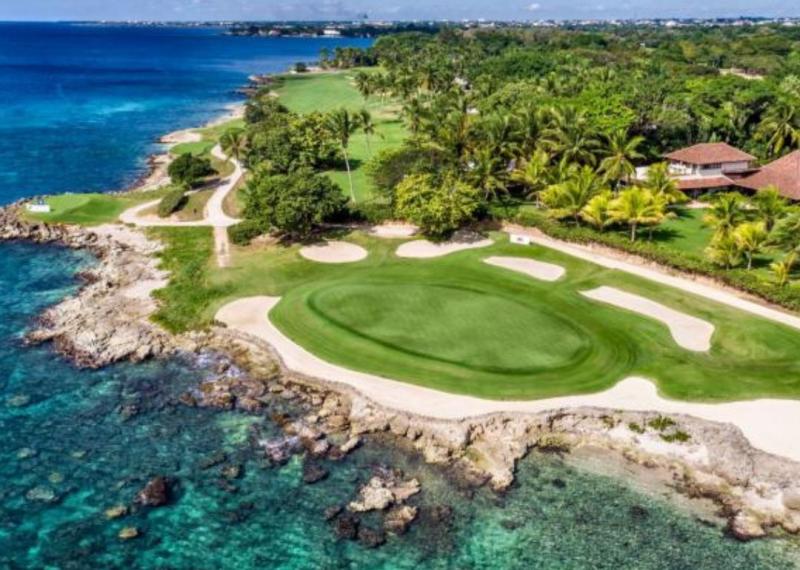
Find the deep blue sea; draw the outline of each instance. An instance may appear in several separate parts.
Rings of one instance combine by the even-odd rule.
[[[599,569],[746,570],[791,568],[796,549],[791,544],[769,541],[742,544],[725,537],[720,526],[704,522],[660,496],[640,492],[626,481],[576,470],[555,456],[533,455],[520,464],[518,482],[503,496],[460,488],[441,469],[423,464],[419,456],[372,439],[340,463],[325,463],[331,476],[313,486],[302,483],[302,456],[295,456],[284,466],[269,466],[252,439],[281,437],[269,415],[195,409],[180,404],[177,397],[211,375],[215,356],[117,365],[98,371],[77,370],[46,346],[26,347],[22,336],[42,309],[73,293],[79,285],[75,273],[95,262],[89,255],[60,248],[11,243],[0,245],[0,470],[0,569],[339,569]],[[231,92],[248,73],[278,69],[298,59],[314,59],[320,40],[269,40],[220,37],[217,31],[80,27],[57,25],[0,25],[0,201],[38,192],[115,188],[135,179],[156,135],[207,119],[233,100]],[[424,491],[411,501],[420,508],[419,521],[405,537],[391,537],[385,547],[372,551],[356,543],[338,541],[322,514],[326,507],[347,502],[376,467],[395,467],[421,480]],[[172,504],[107,521],[105,509],[130,502],[149,477],[160,473],[176,481]],[[244,475],[231,482],[220,477],[222,466],[240,464]],[[116,536],[124,526],[137,526],[142,536],[126,542]],[[298,415],[289,403],[277,403],[271,412]],[[206,466],[220,450],[226,454],[222,465]],[[434,517],[446,507],[452,508],[452,518]]]
[[[243,99],[234,92],[245,84],[250,74],[281,71],[298,61],[316,61],[321,46],[368,45],[370,40],[270,38],[240,38],[223,35],[219,29],[157,28],[53,24],[0,24],[0,166],[0,204],[24,196],[67,191],[99,191],[117,189],[130,185],[146,170],[146,157],[159,149],[154,142],[166,132],[196,126],[223,112],[226,106]]]

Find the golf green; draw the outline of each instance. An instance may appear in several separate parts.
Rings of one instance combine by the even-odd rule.
[[[800,398],[800,331],[629,274],[608,270],[557,252],[536,247],[519,248],[502,240],[490,247],[428,260],[406,260],[393,255],[397,243],[390,245],[356,236],[359,244],[371,251],[368,259],[336,268],[294,258],[290,252],[276,253],[268,272],[252,273],[253,284],[240,293],[268,292],[283,297],[268,317],[289,338],[324,360],[351,369],[447,391],[499,399],[530,399],[603,391],[627,376],[638,375],[653,379],[664,396],[695,401],[726,401],[758,397]],[[603,285],[616,287],[710,322],[715,328],[710,352],[690,352],[677,344],[664,323],[583,297],[582,292]],[[516,272],[487,265],[482,259],[494,255],[517,255],[557,264],[566,268],[566,276],[556,283],[544,282]]]

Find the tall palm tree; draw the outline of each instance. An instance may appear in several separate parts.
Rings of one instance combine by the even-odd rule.
[[[745,222],[736,227],[732,233],[733,240],[741,252],[745,255],[747,262],[747,268],[749,271],[752,267],[753,256],[761,250],[767,240],[768,234],[762,221],[757,222]]]
[[[669,166],[667,162],[662,162],[651,165],[648,169],[644,186],[656,195],[664,197],[668,204],[678,204],[688,201],[686,194],[679,189],[678,181],[669,173]]]
[[[590,225],[601,232],[615,221],[610,212],[610,208],[613,201],[614,197],[611,191],[605,190],[590,199],[586,205],[581,211],[580,215],[583,220]]]
[[[485,201],[496,200],[499,192],[507,193],[507,188],[505,182],[505,163],[491,148],[481,147],[471,154],[468,163],[467,181],[475,187],[483,191]]]
[[[797,102],[786,97],[782,97],[768,108],[758,128],[758,135],[767,142],[768,147],[772,156],[780,155],[784,149],[800,145],[800,108]]]
[[[800,254],[800,211],[792,211],[787,215],[780,219],[775,225],[771,233],[770,240],[771,245],[776,246],[785,251],[792,253]]]
[[[511,179],[525,187],[526,191],[526,197],[531,198],[535,198],[537,207],[540,205],[540,194],[547,186],[551,179],[550,170],[550,156],[544,151],[540,149],[535,151],[530,158],[521,162],[511,173]]]
[[[637,229],[642,226],[659,224],[666,217],[666,201],[656,196],[649,190],[639,187],[631,187],[620,192],[618,196],[609,206],[609,214],[614,221],[627,224],[630,229],[630,239],[633,243],[636,239]]]
[[[340,145],[344,156],[350,189],[350,193],[352,201],[356,201],[352,176],[348,152],[349,143],[352,136],[358,129],[358,120],[346,108],[341,108],[329,114],[327,118],[327,127]]]
[[[629,183],[635,171],[634,161],[644,157],[637,149],[645,139],[639,135],[629,138],[626,129],[619,129],[606,136],[605,158],[601,161],[599,169],[605,176],[607,180],[616,186],[621,182]]]
[[[752,200],[753,205],[755,206],[758,218],[763,221],[766,231],[770,232],[773,228],[776,222],[788,209],[788,202],[780,193],[777,187],[773,185],[769,185],[756,193]]]
[[[247,148],[248,142],[244,129],[230,129],[223,134],[220,138],[220,145],[226,155],[234,159],[235,161],[240,162]]]
[[[412,98],[406,102],[402,109],[402,113],[405,118],[412,136],[418,135],[422,128],[424,122],[428,115],[428,110],[420,97],[417,96]]]
[[[361,131],[364,133],[368,152],[370,156],[372,155],[371,144],[371,137],[376,135],[376,126],[373,121],[371,113],[366,109],[361,109],[358,114],[358,125]],[[378,136],[382,136],[379,133]]]
[[[556,218],[572,218],[577,225],[580,221],[580,213],[592,198],[603,190],[602,181],[591,167],[583,166],[573,171],[569,177],[559,183],[551,185],[542,193],[542,200],[550,210],[550,215]]]
[[[728,192],[718,196],[702,219],[704,223],[714,228],[716,237],[729,236],[736,226],[745,219],[744,198],[741,194],[734,192]]]

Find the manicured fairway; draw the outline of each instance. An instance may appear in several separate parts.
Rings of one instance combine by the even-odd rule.
[[[97,193],[75,194],[64,194],[47,197],[46,201],[51,208],[51,213],[26,214],[29,218],[51,223],[77,224],[87,226],[94,226],[102,224],[115,222],[121,213],[127,209],[142,203],[163,197],[164,190],[157,191],[116,194],[101,194]]]
[[[365,101],[353,83],[353,77],[358,70],[349,70],[343,72],[321,73],[283,76],[280,84],[276,90],[280,97],[279,101],[291,110],[299,113],[328,112],[343,107],[354,112],[364,109],[370,110],[375,127],[376,134],[368,138],[359,130],[350,140],[349,150],[356,201],[363,202],[375,198],[374,188],[364,169],[366,162],[379,151],[400,145],[407,136],[407,132],[398,114],[397,106],[391,101],[374,96]],[[346,171],[342,169],[328,172],[332,179],[349,195],[349,183]]]

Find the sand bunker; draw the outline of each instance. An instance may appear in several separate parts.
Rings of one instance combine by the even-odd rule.
[[[525,274],[539,280],[550,281],[556,281],[562,277],[565,273],[565,269],[558,265],[539,261],[527,258],[513,257],[494,256],[484,259],[485,263]]]
[[[369,229],[369,234],[376,237],[390,239],[403,239],[412,237],[417,233],[418,229],[416,226],[409,224],[383,224],[374,226]]]
[[[604,286],[593,290],[581,292],[581,294],[591,299],[610,304],[620,308],[635,312],[659,321],[666,325],[669,329],[673,338],[678,345],[688,350],[702,352],[709,350],[714,327],[711,323],[675,310],[643,297],[611,287]]]
[[[476,237],[468,239],[456,239],[446,242],[436,243],[426,240],[417,240],[405,243],[397,248],[396,255],[400,257],[425,259],[426,258],[433,258],[464,250],[480,248],[489,246],[495,243],[490,239],[482,239]]]
[[[351,243],[340,241],[328,241],[322,244],[303,247],[300,251],[300,255],[309,260],[322,263],[350,263],[359,261],[365,259],[369,253],[365,249],[357,245]]]

